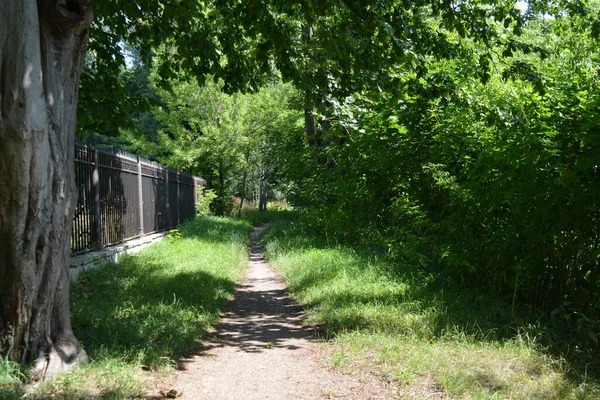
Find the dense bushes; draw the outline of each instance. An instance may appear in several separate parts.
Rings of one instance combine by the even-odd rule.
[[[290,155],[286,168],[288,176],[298,184],[291,197],[294,205],[309,211],[311,222],[330,234],[356,241],[370,240],[385,243],[396,256],[454,278],[458,282],[494,290],[501,296],[553,312],[561,318],[574,320],[594,339],[597,334],[593,320],[600,316],[600,287],[598,276],[600,253],[600,116],[598,58],[590,38],[560,26],[559,22],[550,20],[529,27],[525,35],[535,46],[544,46],[548,59],[523,53],[510,60],[495,55],[493,62],[502,66],[485,84],[463,72],[469,61],[431,62],[427,78],[406,74],[395,92],[356,96],[351,106],[332,103],[334,127],[321,133],[323,146],[302,146],[299,135],[284,142]],[[299,151],[305,157],[303,166],[296,162]],[[347,115],[359,115],[354,121]]]

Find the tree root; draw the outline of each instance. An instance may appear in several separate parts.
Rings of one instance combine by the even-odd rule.
[[[45,352],[41,351],[39,353],[33,369],[35,375],[43,380],[69,370],[79,363],[88,363],[89,359],[85,350],[81,348],[77,342],[69,341],[62,341],[52,345],[49,351]]]

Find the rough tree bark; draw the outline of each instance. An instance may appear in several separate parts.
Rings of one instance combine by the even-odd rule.
[[[0,6],[0,353],[8,354],[11,360],[22,362],[37,359],[36,367],[45,375],[55,374],[86,357],[71,329],[69,302],[69,267],[71,227],[75,201],[74,164],[74,147],[79,77],[88,39],[88,28],[93,16],[89,0],[1,0]]]

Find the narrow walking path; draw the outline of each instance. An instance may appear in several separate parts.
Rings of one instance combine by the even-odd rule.
[[[333,398],[356,399],[386,399],[392,397],[387,386],[371,376],[348,375],[328,368],[321,361],[322,351],[311,328],[302,325],[303,314],[301,308],[288,296],[283,281],[264,259],[257,240],[266,227],[258,227],[251,233],[252,247],[250,258],[250,267],[247,272],[245,283],[239,287],[229,312],[224,315],[213,338],[205,344],[206,352],[184,361],[182,370],[174,387],[186,399],[241,399],[245,400],[260,399],[328,399]]]

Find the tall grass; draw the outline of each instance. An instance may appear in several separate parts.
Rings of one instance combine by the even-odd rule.
[[[101,268],[84,274],[72,286],[72,322],[75,333],[91,358],[92,362],[38,386],[28,398],[49,398],[82,399],[92,398],[115,399],[142,397],[150,378],[164,375],[177,365],[179,359],[201,349],[200,341],[216,321],[221,308],[233,294],[247,264],[249,223],[241,220],[207,217],[188,222],[158,243],[133,256],[123,258],[118,264],[108,264]],[[18,394],[13,385],[12,392]]]
[[[379,249],[354,247],[338,244],[311,234],[295,222],[276,222],[262,238],[266,257],[285,277],[292,293],[308,310],[309,322],[319,326],[324,335],[334,343],[331,363],[347,369],[368,369],[399,384],[401,396],[408,398],[429,398],[437,393],[460,398],[498,399],[503,398],[553,399],[574,398],[600,398],[599,381],[578,374],[562,357],[548,351],[546,344],[553,333],[541,322],[544,317],[527,310],[514,310],[509,302],[484,293],[476,293],[415,266],[392,261]]]
[[[17,398],[14,390],[27,378],[23,373],[19,364],[11,361],[8,359],[8,355],[1,357],[0,355],[0,399],[8,399]]]
[[[259,211],[256,209],[248,208],[244,208],[242,212],[242,218],[250,223],[254,226],[262,224],[269,223],[276,221],[287,220],[293,220],[297,219],[298,215],[296,211],[290,210],[275,210]]]

